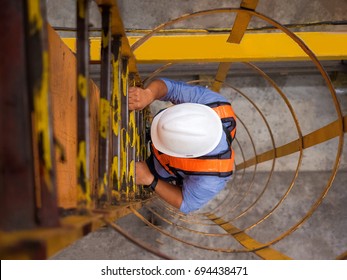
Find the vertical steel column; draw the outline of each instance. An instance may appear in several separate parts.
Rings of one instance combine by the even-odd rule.
[[[77,55],[77,97],[78,111],[77,136],[78,143],[77,150],[77,174],[78,208],[82,213],[87,208],[91,206],[91,197],[89,163],[89,82],[89,72],[88,68],[89,64],[89,35],[88,31],[89,15],[88,10],[89,4],[89,0],[77,0]]]
[[[140,110],[142,111],[136,111],[135,113],[136,127],[136,142],[135,144],[136,148],[135,161],[142,161],[146,159],[147,158],[145,154],[146,146],[145,148],[146,143],[145,136],[146,136],[145,131],[145,125],[144,114],[145,116],[144,110]],[[135,184],[136,190],[135,197],[136,199],[140,199],[144,198],[145,193],[143,190],[142,186],[136,185],[136,181]],[[141,88],[142,84],[139,83],[135,85]],[[136,169],[133,171],[136,172]]]
[[[129,120],[128,97],[127,93],[128,91],[128,58],[123,57],[122,60],[121,85],[121,132],[120,137],[121,145],[120,143],[121,149],[120,161],[121,169],[120,175],[121,181],[121,199],[124,203],[124,201],[129,201],[129,170],[128,153],[129,139],[128,130]]]
[[[35,183],[36,193],[36,207],[38,224],[42,226],[56,226],[59,224],[58,213],[55,166],[53,146],[52,117],[49,89],[49,62],[47,40],[47,35],[45,13],[45,1],[35,0],[26,0],[26,11],[27,21],[26,25],[27,67],[29,94],[32,107],[33,144],[34,154],[34,165],[36,177]]]
[[[128,124],[129,131],[128,136],[129,134],[129,147],[128,151],[129,175],[128,181],[129,183],[129,199],[130,201],[135,200],[135,197],[137,193],[137,188],[135,182],[135,170],[136,148],[136,141],[137,143],[136,131],[137,127],[136,126],[136,121],[135,110],[131,111],[129,111],[129,126]],[[129,75],[129,83],[131,86],[135,86],[135,82],[134,75],[135,74],[131,73]]]
[[[110,180],[109,168],[111,164],[111,147],[110,128],[111,130],[110,121],[110,109],[111,111],[110,103],[111,99],[110,84],[111,51],[110,12],[110,6],[103,5],[101,6],[102,24],[101,56],[101,69],[100,92],[99,121],[99,171],[98,194],[98,199],[97,206],[100,208],[104,208],[110,205],[111,201],[111,189],[112,183]]]
[[[112,57],[113,79],[113,84],[111,101],[112,119],[111,123],[112,125],[112,160],[111,171],[112,193],[112,204],[118,204],[120,201],[121,184],[120,171],[121,143],[120,139],[121,123],[121,37],[117,36],[113,36],[111,45]]]
[[[1,133],[0,142],[0,231],[29,229],[35,227],[35,195],[32,142],[31,126],[32,127],[30,112],[27,78],[27,73],[25,51],[25,36],[24,1],[6,1],[1,5],[0,14],[0,36],[3,40],[0,46],[0,129]]]

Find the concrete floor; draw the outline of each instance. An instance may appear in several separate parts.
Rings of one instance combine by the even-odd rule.
[[[273,248],[294,259],[303,260],[308,259],[312,260],[333,259],[345,251],[347,242],[347,221],[346,216],[347,210],[345,186],[347,179],[347,172],[339,172],[329,193],[313,216],[296,231],[273,246]],[[284,232],[293,224],[303,217],[307,210],[311,206],[312,200],[321,190],[321,181],[326,179],[328,173],[308,172],[301,172],[298,182],[285,203],[267,220],[246,233],[259,241],[266,242]],[[96,259],[160,259],[160,258],[138,247],[110,228],[105,227],[90,234],[54,256],[51,259],[81,259],[85,260]],[[175,259],[249,259],[260,259],[253,253],[226,253],[200,249],[169,237],[148,226],[132,214],[116,222],[134,237],[148,244]],[[203,232],[215,232],[224,233],[215,227],[190,225],[176,219],[170,218],[175,224],[171,225],[151,213],[148,209],[156,209],[163,217],[168,217],[168,212],[162,210],[159,203],[153,203],[143,208],[140,212],[148,219],[154,219],[154,224],[162,230],[167,231],[172,235],[185,241],[214,248],[242,248],[230,236],[218,237],[210,237],[195,233],[179,228],[179,225]],[[248,224],[254,221],[273,205],[283,189],[278,186],[289,187],[284,183],[291,179],[293,173],[287,172],[276,172],[272,178],[270,188],[263,198],[247,216],[233,223],[240,228],[244,228]],[[257,177],[257,182],[254,187],[254,191],[261,186],[259,182],[266,179],[268,173],[259,173]],[[219,205],[217,199],[210,205]]]
[[[321,204],[309,219],[295,231],[271,247],[294,259],[333,259],[347,250],[347,195],[345,190],[347,179],[347,153],[343,152],[338,173],[331,188]],[[222,215],[227,219],[231,219],[234,226],[245,229],[258,221],[275,206],[291,184],[298,161],[298,153],[276,160],[275,171],[264,194],[260,195],[269,177],[272,164],[268,162],[258,165],[256,176],[252,185],[252,167],[241,179],[242,171],[235,174],[233,183],[205,209],[213,209],[223,201],[223,197],[228,196],[228,204],[221,210],[213,211],[218,215]],[[328,182],[336,156],[338,141],[334,139],[327,142],[305,150],[298,178],[285,201],[264,221],[246,232],[259,242],[269,242],[284,233],[301,220],[319,198]],[[277,67],[281,67],[281,63],[272,65],[271,76],[286,94],[294,108],[304,135],[335,120],[337,115],[332,103],[331,97],[321,77],[314,71],[302,73],[287,71],[276,72]],[[240,1],[160,1],[142,1],[128,0],[119,2],[126,29],[150,29],[159,24],[183,14],[201,10],[222,7],[237,7]],[[245,75],[241,76],[231,70],[227,82],[241,90],[253,99],[268,120],[274,135],[276,146],[285,144],[297,138],[292,119],[283,103],[271,87],[258,77]],[[156,259],[159,258],[139,248],[109,228],[103,228],[83,238],[51,258],[54,259]],[[303,5],[303,1],[290,1],[260,0],[257,10],[283,23],[296,23],[339,20],[346,20],[347,1],[334,0],[310,1]],[[200,249],[175,240],[146,225],[132,214],[116,222],[135,237],[169,255],[178,259],[259,259],[256,255],[249,253],[226,253]],[[147,218],[152,220],[162,230],[166,230],[172,235],[190,243],[201,244],[214,248],[241,248],[230,236],[210,237],[192,231],[224,233],[216,227],[183,223],[177,214],[171,216],[168,210],[163,209],[160,202],[154,201],[139,211]],[[269,133],[255,109],[234,91],[229,88],[224,88],[221,93],[231,100],[237,115],[246,125],[255,141],[256,149],[258,154],[271,148]],[[54,26],[74,26],[74,0],[53,1],[47,0],[48,21]],[[229,15],[196,19],[173,26],[177,28],[228,28],[232,25],[233,17]],[[244,129],[239,125],[237,138],[239,143],[235,148],[237,155],[236,161],[241,162],[241,148],[247,158],[252,156],[251,145]],[[347,115],[347,91],[346,76],[335,83],[343,115]],[[346,25],[337,26],[325,25],[300,29],[302,31],[347,31]],[[98,27],[100,20],[96,7],[92,3],[91,12],[91,21],[93,26]],[[233,220],[237,215],[259,196],[259,200],[254,207],[239,219]],[[167,70],[164,75],[182,80],[190,80],[193,74],[180,76]],[[152,213],[149,209],[157,209],[161,216],[169,219],[176,224],[170,225]],[[238,199],[250,185],[250,191],[241,204],[237,204]],[[258,20],[252,20],[251,27],[258,27],[266,25]],[[346,65],[340,62],[334,62],[339,64],[339,74],[346,71]],[[191,231],[180,229],[179,225],[188,227]],[[205,218],[198,214],[194,219],[200,220]],[[70,33],[61,33],[62,36],[74,36]],[[344,151],[347,151],[345,134]],[[152,110],[157,110],[160,105],[155,105]],[[336,72],[328,72],[332,77]]]

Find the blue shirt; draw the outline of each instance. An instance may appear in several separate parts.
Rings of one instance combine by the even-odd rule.
[[[223,178],[223,177],[203,175],[187,175],[182,172],[180,175],[183,179],[182,191],[183,199],[180,209],[184,214],[199,209],[209,201],[224,188],[231,176]],[[160,79],[166,83],[168,90],[166,95],[160,101],[169,101],[174,104],[189,103],[207,104],[217,102],[229,102],[223,96],[204,87],[195,85],[194,86],[181,82],[174,81],[167,79]],[[223,131],[222,139],[215,149],[207,155],[216,155],[229,149],[227,139],[225,134]],[[173,175],[167,172],[154,157],[154,166],[159,175],[163,178],[172,178]]]

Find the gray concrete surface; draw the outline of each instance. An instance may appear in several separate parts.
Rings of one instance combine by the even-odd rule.
[[[345,184],[347,177],[347,172],[339,172],[327,196],[312,217],[293,233],[271,247],[294,259],[306,260],[333,259],[345,251],[347,242],[347,223],[346,216],[347,210]],[[204,250],[171,238],[146,225],[132,214],[116,222],[129,232],[132,236],[170,256],[175,259],[260,259],[256,255],[249,253],[237,253],[215,252],[211,248],[243,249],[231,236],[211,237],[188,231],[177,226],[183,226],[196,231],[205,232],[223,233],[218,227],[192,224],[188,224],[179,220],[170,218],[175,224],[171,225],[151,213],[147,208],[155,209],[164,217],[168,218],[168,212],[162,209],[161,203],[152,203],[140,211],[147,219],[153,220],[156,226],[174,236],[192,244],[204,245],[210,248]],[[285,202],[267,219],[253,229],[246,231],[250,236],[261,242],[268,242],[284,233],[303,218],[323,188],[323,183],[330,174],[326,172],[301,172],[298,181]],[[106,227],[88,235],[51,258],[54,259],[158,259],[158,257],[134,245],[112,229]],[[275,205],[288,187],[288,183],[294,175],[290,172],[276,172],[272,177],[270,185],[263,197],[246,216],[231,223],[242,229],[247,227],[256,221]],[[253,195],[248,195],[245,201],[233,213],[238,213],[255,198],[264,185],[262,184],[270,174],[263,172],[257,175],[257,181],[252,189]],[[214,207],[221,201],[217,198],[209,204]],[[232,205],[225,206],[231,210]],[[238,186],[246,187],[246,183]],[[232,218],[229,214],[225,218]]]
[[[205,0],[195,1],[177,0],[173,1],[169,0],[148,0],[144,1],[130,0],[119,0],[118,3],[122,16],[123,21],[126,29],[152,29],[160,24],[176,18],[182,15],[199,11],[220,8],[226,8],[228,7],[239,8],[240,0],[225,0],[216,2]],[[323,0],[307,1],[295,0],[291,1],[279,0],[260,0],[256,10],[261,13],[278,21],[283,24],[304,23],[310,23],[324,21],[337,21],[346,20],[345,13],[347,9],[347,1],[341,0]],[[58,1],[46,0],[47,4],[47,13],[50,23],[54,26],[75,27],[75,0],[62,0]],[[194,19],[173,25],[171,28],[231,28],[235,15],[225,14],[207,16],[199,16]],[[325,25],[308,27],[293,30],[316,31],[346,31],[346,26],[342,25]],[[90,8],[90,23],[91,27],[101,27],[101,20],[98,8],[94,1],[91,1]],[[251,23],[250,27],[262,27],[266,25],[262,20],[253,19]],[[64,36],[69,36],[70,33],[64,33]]]
[[[285,200],[269,217],[262,221],[263,217],[272,210],[291,186],[299,160],[298,153],[275,160],[273,176],[269,179],[272,162],[267,162],[257,166],[257,173],[253,180],[253,168],[249,168],[244,176],[242,172],[237,172],[226,190],[204,208],[231,220],[232,224],[242,229],[250,228],[246,232],[260,242],[268,242],[283,234],[296,224],[300,222],[325,192],[337,154],[338,140],[334,139],[327,142],[305,150],[297,179]],[[347,160],[345,143],[338,173],[331,188],[327,193],[321,204],[299,228],[275,244],[272,247],[294,259],[332,259],[347,250],[347,206],[346,202]],[[321,77],[312,69],[306,73],[298,71],[286,71],[294,67],[281,68],[281,63],[271,65],[271,76],[287,96],[293,107],[304,135],[309,133],[335,120],[337,116],[330,94]],[[247,94],[257,105],[268,121],[277,147],[285,144],[299,137],[293,119],[283,101],[275,91],[263,80],[257,76],[245,74],[239,75],[236,68],[229,73],[227,83]],[[119,2],[126,29],[150,29],[162,23],[186,13],[221,7],[237,7],[240,1],[182,1],[145,1],[125,0]],[[209,223],[203,215],[188,216],[189,224],[163,207],[161,202],[154,201],[139,211],[147,218],[153,221],[159,228],[186,242],[216,248],[242,248],[231,236],[209,237],[200,232],[226,233],[216,226],[206,225],[199,225],[193,222]],[[103,228],[83,238],[51,258],[54,259],[155,259],[159,258],[132,244],[119,234],[108,228]],[[309,22],[346,20],[347,1],[335,0],[308,1],[260,0],[257,10],[284,24]],[[200,249],[173,239],[146,225],[132,214],[116,222],[132,235],[175,258],[182,259],[259,259],[253,253],[226,253]],[[256,109],[247,100],[226,86],[221,93],[231,100],[238,117],[246,124],[255,143],[257,154],[266,151],[272,147],[269,132]],[[74,0],[47,1],[48,18],[52,26],[75,27],[74,8]],[[202,17],[172,26],[176,28],[229,28],[232,24],[233,16],[226,14],[216,16]],[[236,162],[241,162],[241,148],[247,159],[254,156],[249,138],[244,128],[239,124],[235,146],[237,154]],[[347,94],[346,75],[335,83],[342,112],[347,115]],[[201,73],[195,65],[188,76],[167,71],[162,74],[182,80],[188,80],[203,76],[209,78],[210,73]],[[325,25],[292,30],[297,31],[347,31],[346,25],[339,26]],[[100,16],[93,2],[91,8],[91,24],[95,27],[100,26]],[[335,61],[338,67],[329,72],[331,77],[346,71],[346,65]],[[259,201],[242,217],[235,219],[243,210],[248,208],[259,197]],[[169,224],[151,212],[153,209],[175,224]],[[258,20],[252,20],[251,27],[257,27],[268,25]],[[62,32],[61,36],[73,36],[73,33]],[[153,111],[158,110],[161,105],[152,106]],[[227,203],[222,203],[227,196]],[[221,209],[214,209],[222,204]],[[247,190],[247,196],[242,198]]]

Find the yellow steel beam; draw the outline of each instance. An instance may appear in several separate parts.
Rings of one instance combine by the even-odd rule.
[[[241,41],[245,33],[250,21],[252,16],[248,13],[238,13],[237,15],[229,37],[228,38],[226,42],[239,44]],[[242,0],[241,5],[240,3],[240,8],[246,9],[254,11],[258,3],[258,0]]]
[[[324,142],[334,138],[338,136],[342,133],[346,133],[347,131],[347,116],[343,116],[343,132],[340,130],[340,126],[339,119],[327,125],[304,136],[302,140],[303,142],[303,148],[306,149]],[[300,149],[300,138],[293,141],[284,145],[271,150],[265,152],[235,166],[237,171],[254,165],[260,163],[277,158],[289,155],[299,151]]]
[[[243,231],[237,228],[231,224],[218,217],[213,214],[208,214],[207,217],[222,228],[238,241],[239,243],[251,252],[253,252],[257,255],[263,259],[268,260],[290,260],[291,258],[280,252],[257,241]]]
[[[157,36],[153,37],[134,52],[138,64],[153,63],[165,63],[172,62],[176,63],[203,62],[217,62],[272,61],[290,61],[309,60],[309,57],[286,35],[282,33],[259,33],[255,34],[246,34],[240,44],[228,44],[226,41],[228,34],[217,34],[174,36]],[[347,59],[347,32],[338,33],[320,32],[300,32],[295,34],[304,41],[320,60],[334,60]],[[100,62],[100,38],[91,38],[91,62]],[[63,41],[75,52],[75,38],[64,38]],[[128,37],[130,45],[137,41],[140,37]]]

